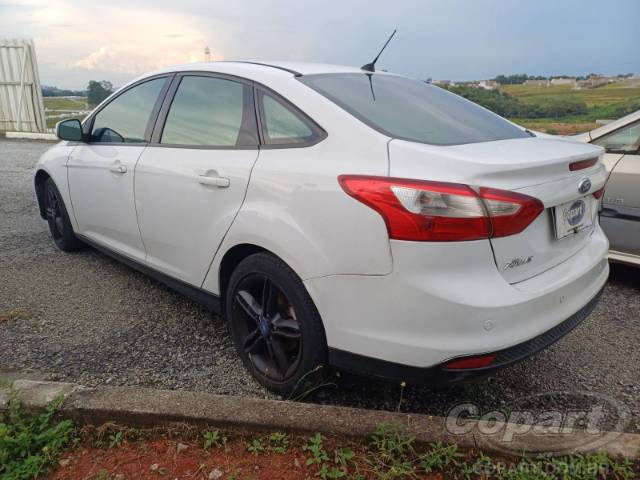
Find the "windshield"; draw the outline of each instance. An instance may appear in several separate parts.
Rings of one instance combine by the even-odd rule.
[[[528,134],[499,116],[475,104],[436,86],[420,81],[388,74],[343,73],[339,74],[322,74],[301,76],[299,80],[323,95],[365,123],[390,137],[436,145],[454,145],[528,137]]]

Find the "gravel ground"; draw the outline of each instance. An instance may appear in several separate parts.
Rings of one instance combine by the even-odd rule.
[[[92,249],[73,254],[65,254],[57,250],[50,239],[46,224],[38,215],[32,187],[32,169],[40,154],[51,145],[41,142],[12,141],[1,139],[0,144],[0,346],[0,369],[15,370],[53,380],[72,381],[88,385],[108,384],[194,390],[264,397],[272,396],[253,381],[239,361],[222,322],[189,300]],[[534,409],[554,407],[566,411],[583,401],[575,399],[577,393],[605,395],[627,408],[632,418],[623,429],[640,432],[640,270],[614,265],[603,299],[593,314],[575,331],[539,355],[482,381],[439,390],[408,387],[402,392],[401,410],[437,415],[446,413],[455,404],[471,401],[485,411],[492,408],[509,408],[520,399],[541,393],[546,394],[530,402]],[[332,385],[327,385],[307,398],[312,401],[395,411],[401,399],[401,386],[343,373]]]

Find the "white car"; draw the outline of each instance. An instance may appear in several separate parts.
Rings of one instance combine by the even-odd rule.
[[[589,132],[569,138],[591,143],[605,148],[604,163],[609,175],[607,185],[602,200],[600,219],[602,227],[610,240],[609,260],[640,266],[640,110]]]
[[[433,85],[394,74],[337,66],[297,63],[212,62],[169,68],[135,80],[104,101],[83,121],[61,121],[56,130],[63,141],[44,154],[35,171],[35,187],[42,217],[47,219],[55,243],[66,252],[87,243],[160,280],[223,314],[245,367],[267,388],[285,395],[314,380],[331,366],[412,383],[447,382],[493,371],[545,348],[583,320],[595,306],[608,275],[608,242],[599,225],[596,204],[606,180],[601,148],[582,143],[540,138],[474,104]]]

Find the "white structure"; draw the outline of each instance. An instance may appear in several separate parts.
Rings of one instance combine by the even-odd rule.
[[[577,86],[576,85],[576,80],[572,78],[566,78],[562,77],[564,78],[554,78],[550,80],[551,85],[569,85],[573,87]]]
[[[29,39],[2,39],[0,43],[0,131],[46,132],[46,122],[36,57],[33,41]]]
[[[493,90],[499,87],[498,83],[494,80],[483,80],[478,83],[478,87],[487,90]]]

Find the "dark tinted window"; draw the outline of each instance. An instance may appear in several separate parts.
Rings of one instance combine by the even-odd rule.
[[[167,78],[157,78],[138,85],[126,91],[117,97],[97,113],[93,122],[92,135],[92,142],[111,142],[140,143],[145,142],[144,134],[152,111],[165,82]]]
[[[302,116],[277,99],[265,92],[261,92],[260,96],[262,104],[264,142],[268,145],[284,145],[309,143],[315,139],[316,135],[310,123],[304,120]]]
[[[179,86],[170,108],[160,143],[169,144],[221,147],[230,147],[242,145],[257,145],[255,130],[255,116],[251,100],[250,87],[237,82],[220,78],[200,76],[185,76]],[[243,131],[243,125],[249,123],[253,126],[253,132]],[[247,101],[249,110],[245,109],[245,97]]]
[[[382,74],[348,73],[350,74],[326,74],[301,76],[300,80],[372,127],[392,137],[436,145],[450,145],[529,137],[525,132],[498,116],[466,100],[443,89],[420,81],[392,75]]]

